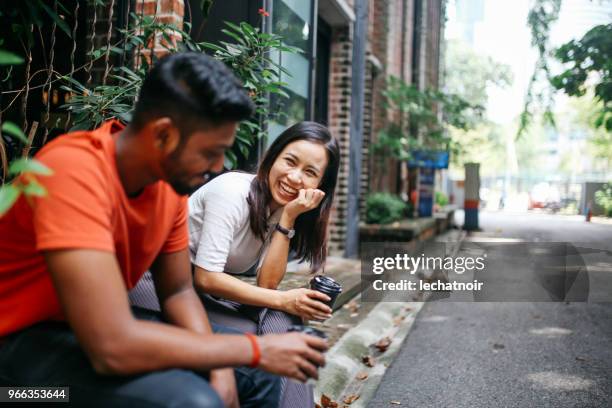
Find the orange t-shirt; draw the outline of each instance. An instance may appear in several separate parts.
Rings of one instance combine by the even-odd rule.
[[[129,198],[122,187],[116,166],[114,133],[123,128],[118,122],[112,121],[93,131],[74,132],[57,138],[41,149],[36,158],[54,171],[52,176],[37,178],[47,190],[48,196],[27,200],[22,196],[10,211],[0,218],[0,337],[45,320],[63,320],[61,309],[42,252],[46,250],[76,248],[101,250],[115,253],[127,288],[131,289],[160,253],[176,252],[188,248],[187,197],[178,196],[168,183],[160,181],[147,186],[136,198]]]

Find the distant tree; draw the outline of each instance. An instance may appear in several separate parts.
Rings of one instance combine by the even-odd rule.
[[[593,96],[593,90],[589,89],[583,96],[575,97],[571,100],[570,105],[573,114],[571,119],[574,126],[587,134],[587,139],[590,151],[586,153],[592,155],[593,160],[600,160],[606,168],[610,168],[612,161],[612,133],[603,126],[596,125],[604,109],[603,102]]]
[[[561,0],[535,0],[528,14],[527,24],[531,32],[531,44],[537,49],[538,55],[534,70],[528,85],[523,110],[519,117],[519,124],[517,132],[517,138],[523,135],[529,126],[532,124],[537,106],[543,106],[543,120],[554,127],[554,117],[552,110],[554,95],[550,87],[542,84],[550,81],[552,76],[549,68],[548,61],[550,45],[549,43],[550,31],[553,25],[558,19],[561,6]]]
[[[446,92],[456,95],[476,106],[486,107],[488,102],[488,90],[493,86],[502,88],[512,85],[513,77],[511,69],[508,65],[497,62],[488,56],[478,54],[466,44],[457,40],[449,40],[446,45],[445,62],[445,78],[444,82]],[[451,158],[454,165],[459,169],[466,162],[474,161],[482,163],[483,171],[494,173],[502,169],[505,161],[505,149],[503,137],[499,126],[489,122],[483,112],[475,111],[467,111],[466,115],[476,113],[470,119],[471,126],[464,128],[450,127],[450,133],[455,151]]]
[[[505,87],[512,85],[513,77],[510,66],[495,61],[491,57],[479,54],[462,42],[457,40],[449,40],[446,45],[445,62],[445,78],[444,83],[446,92],[457,95],[472,104],[486,107],[488,100],[487,91],[490,86]]]
[[[594,96],[599,108],[591,123],[595,128],[604,127],[607,132],[612,131],[612,24],[596,26],[590,30],[579,40],[573,40],[563,45],[555,51],[554,56],[564,64],[569,64],[568,68],[560,74],[551,78],[552,85],[558,90],[563,90],[568,96],[583,96],[592,85],[594,92]]]

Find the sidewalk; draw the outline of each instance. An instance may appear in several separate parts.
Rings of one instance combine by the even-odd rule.
[[[320,378],[315,387],[315,400],[321,407],[334,406],[333,401],[342,406],[365,407],[376,391],[387,369],[396,356],[404,340],[408,335],[417,316],[424,304],[422,301],[414,302],[361,302],[361,296],[357,295],[341,309],[337,310],[331,319],[323,323],[311,322],[312,326],[323,330],[328,334],[331,347],[327,354],[327,366],[319,371]],[[451,230],[435,238],[435,241],[452,243],[453,247],[451,256],[455,255],[466,233],[458,230]]]

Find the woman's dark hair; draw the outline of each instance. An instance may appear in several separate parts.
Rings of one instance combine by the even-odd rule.
[[[296,220],[294,228],[296,232],[290,243],[290,249],[294,251],[300,262],[309,261],[312,273],[324,265],[327,253],[327,227],[334,196],[340,159],[338,143],[325,126],[314,122],[304,121],[296,124],[282,132],[266,152],[259,166],[256,177],[252,181],[247,201],[250,206],[250,226],[254,234],[264,240],[267,232],[267,211],[272,198],[268,181],[270,171],[275,161],[286,146],[296,141],[305,140],[320,144],[324,147],[327,153],[328,163],[319,187],[326,195],[317,208],[301,214]]]

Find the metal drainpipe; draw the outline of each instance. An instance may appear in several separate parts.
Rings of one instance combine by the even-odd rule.
[[[351,102],[350,139],[349,164],[348,197],[345,250],[345,257],[356,257],[359,252],[359,201],[361,166],[364,100],[366,49],[368,13],[368,0],[355,0],[355,16],[353,40],[352,67]]]

